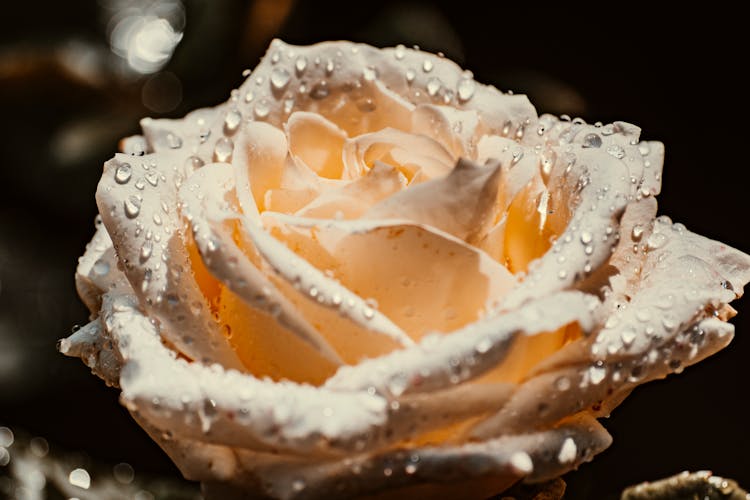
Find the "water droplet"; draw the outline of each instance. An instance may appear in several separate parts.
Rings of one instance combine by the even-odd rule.
[[[295,69],[298,75],[301,75],[305,70],[307,66],[308,62],[306,57],[304,56],[300,56],[296,59],[295,64]]]
[[[221,137],[216,143],[214,149],[213,158],[215,162],[230,162],[232,156],[234,144],[231,140],[225,137]]]
[[[426,86],[428,94],[433,97],[439,92],[442,86],[442,82],[437,78],[434,77],[429,79]]]
[[[596,385],[603,381],[606,375],[606,367],[594,365],[589,368],[589,378],[592,384]]]
[[[198,157],[193,155],[188,157],[185,162],[185,168],[188,173],[191,173],[198,169],[204,165],[204,163],[202,159]]]
[[[330,91],[329,90],[328,85],[326,81],[321,81],[314,85],[310,92],[310,97],[314,99],[319,100],[324,98],[328,96]]]
[[[576,458],[577,454],[577,449],[576,445],[574,441],[571,437],[565,439],[557,457],[559,462],[562,464],[569,463],[573,462]]]
[[[100,276],[104,276],[109,273],[110,269],[110,265],[107,261],[102,259],[98,259],[93,265],[92,270],[96,275]]]
[[[280,91],[284,89],[288,84],[291,78],[289,71],[283,67],[276,67],[271,71],[270,81],[273,91]]]
[[[126,184],[131,179],[132,173],[132,169],[129,163],[121,163],[117,168],[115,172],[115,177],[114,175],[115,181],[119,184]]]
[[[644,229],[642,225],[638,224],[635,224],[633,228],[631,234],[633,240],[636,241],[640,241],[641,238],[644,232]]]
[[[458,97],[460,101],[465,102],[471,99],[475,92],[475,84],[473,79],[465,78],[461,78],[457,85],[457,91]]]
[[[425,59],[423,62],[422,68],[425,73],[427,73],[431,72],[434,66],[433,62],[429,59]]]
[[[68,480],[71,485],[84,489],[88,489],[90,487],[91,481],[89,473],[85,469],[81,468],[77,468],[69,473]]]
[[[669,332],[670,332],[677,326],[677,322],[676,321],[672,316],[667,315],[662,318],[662,323],[665,329]]]
[[[325,67],[325,71],[327,75],[331,75],[333,72],[335,68],[333,60],[329,59],[328,59]]]
[[[600,136],[594,133],[590,133],[585,136],[583,140],[582,147],[587,148],[599,148],[602,144],[602,140]]]
[[[565,270],[560,270],[558,273],[558,278],[562,280],[566,278],[567,276],[567,271]]]
[[[152,254],[153,245],[152,241],[148,240],[146,241],[145,241],[141,248],[140,255],[141,262],[148,260]]]
[[[514,453],[510,456],[509,461],[510,465],[518,472],[522,474],[530,474],[533,470],[533,463],[530,456],[525,452],[519,451]]]
[[[663,246],[667,242],[667,238],[664,234],[660,233],[652,233],[647,240],[647,246],[651,249],[657,249]]]
[[[254,98],[255,96],[253,91],[248,91],[245,95],[244,99],[247,103],[251,102]]]
[[[296,492],[300,492],[304,490],[306,486],[305,482],[301,479],[295,479],[292,483],[292,489]]]
[[[158,184],[158,173],[154,171],[153,171],[146,173],[144,177],[149,184],[155,188]]]
[[[292,98],[288,98],[284,100],[284,102],[283,109],[284,113],[289,114],[291,113],[293,109],[295,104],[295,100]]]
[[[391,468],[389,467],[385,467],[387,468],[384,468],[383,472],[386,477],[390,477],[391,476],[393,472]]]
[[[363,314],[365,318],[369,320],[373,318],[374,316],[374,309],[366,305],[363,309]]]
[[[242,115],[237,109],[233,109],[228,111],[225,117],[224,124],[224,133],[228,135],[232,135],[236,132],[240,125],[242,120]]]
[[[510,130],[512,126],[512,122],[509,120],[504,123],[502,128],[501,131],[501,135],[507,137],[510,132]]]
[[[166,141],[168,146],[172,149],[179,149],[182,145],[182,139],[178,136],[172,133],[168,133],[166,136]]]
[[[642,156],[647,156],[650,152],[650,148],[647,142],[642,142],[638,144],[638,148],[640,153]]]
[[[131,195],[124,202],[124,210],[127,217],[132,219],[138,216],[140,212],[141,203],[141,199],[137,196]]]
[[[270,105],[266,99],[262,99],[255,103],[253,110],[254,114],[256,118],[261,119],[265,118],[269,115],[270,111]]]
[[[412,463],[410,463],[405,466],[405,473],[408,475],[413,475],[417,470],[417,465]]]
[[[630,346],[634,341],[636,337],[636,333],[634,330],[630,329],[625,329],[621,334],[621,339],[623,343],[623,345],[628,346]]]
[[[612,144],[606,148],[606,152],[612,156],[618,159],[621,159],[625,157],[625,151],[621,146],[614,144]]]
[[[394,56],[396,60],[401,60],[405,57],[406,47],[402,44],[400,44],[395,47],[394,54]]]
[[[364,80],[368,81],[372,81],[376,79],[378,75],[377,70],[372,66],[368,66],[364,68],[363,72],[363,76]]]
[[[244,69],[241,74],[241,76],[246,78],[250,76],[251,72],[251,70],[249,69]]]
[[[477,353],[483,354],[488,352],[492,346],[492,341],[488,338],[483,338],[476,344],[475,349]]]
[[[571,383],[569,379],[564,376],[562,376],[555,380],[555,387],[560,391],[566,391],[571,388]]]
[[[582,244],[586,245],[592,242],[593,238],[593,237],[591,233],[587,231],[583,231],[581,234],[580,239]]]
[[[405,73],[405,77],[408,83],[412,83],[416,77],[416,72],[414,69],[410,68],[408,69],[407,69]]]

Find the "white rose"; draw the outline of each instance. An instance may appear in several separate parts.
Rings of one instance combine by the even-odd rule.
[[[639,128],[622,122],[601,126],[537,115],[525,96],[505,94],[479,83],[449,60],[401,46],[384,50],[344,41],[297,48],[276,40],[259,66],[227,103],[174,120],[143,120],[144,135],[125,139],[122,153],[106,163],[96,197],[102,221],[77,270],[78,291],[91,309],[93,321],[60,344],[63,353],[82,357],[107,383],[121,387],[123,403],[190,479],[202,481],[207,495],[223,499],[230,492],[281,498],[335,498],[368,494],[479,498],[496,493],[519,480],[540,481],[568,472],[608,446],[611,439],[595,418],[608,414],[636,385],[678,371],[726,346],[733,334],[730,305],[750,277],[749,256],[655,215],[664,149],[660,142],[639,142]]]

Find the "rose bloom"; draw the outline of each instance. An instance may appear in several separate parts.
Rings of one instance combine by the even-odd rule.
[[[677,372],[727,346],[733,335],[730,305],[750,277],[750,257],[656,215],[664,148],[662,143],[639,141],[639,128],[622,122],[604,125],[538,114],[525,96],[507,94],[479,83],[448,59],[400,46],[386,50],[341,41],[297,48],[275,40],[259,65],[227,103],[176,119],[142,120],[143,135],[123,139],[122,152],[106,163],[96,195],[101,221],[76,270],[77,288],[93,315],[90,323],[59,344],[62,353],[81,357],[99,377],[122,390],[121,400],[139,424],[162,446],[188,479],[201,481],[207,497],[333,498],[394,496],[484,498],[520,481],[540,482],[570,471],[607,447],[612,440],[599,422],[639,384]]]

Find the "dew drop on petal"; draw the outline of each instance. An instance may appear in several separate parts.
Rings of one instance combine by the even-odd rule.
[[[402,44],[400,44],[395,47],[394,54],[394,56],[396,60],[401,60],[405,57],[406,47]]]
[[[570,379],[564,376],[562,376],[555,380],[555,387],[560,391],[566,391],[571,388],[571,384]]]
[[[228,135],[232,135],[236,132],[240,125],[242,120],[242,115],[237,109],[233,109],[228,111],[225,117],[224,124],[224,132]]]
[[[631,232],[632,239],[635,241],[640,241],[641,238],[644,232],[644,229],[642,225],[638,224],[635,224]]]
[[[110,269],[110,265],[107,261],[102,259],[98,259],[93,265],[92,270],[94,274],[100,276],[104,276],[109,273]]]
[[[229,139],[225,137],[221,137],[216,143],[214,149],[213,158],[215,162],[230,162],[234,146],[233,142]]]
[[[621,146],[614,144],[612,144],[606,148],[606,152],[612,156],[618,159],[621,159],[625,157],[625,151]]]
[[[659,233],[652,233],[647,240],[647,246],[651,249],[657,249],[664,245],[667,241],[667,237],[663,234]]]
[[[330,91],[329,90],[328,85],[326,81],[321,81],[312,87],[310,93],[310,97],[316,100],[322,99],[328,96]]]
[[[378,75],[377,71],[374,67],[370,66],[368,66],[364,68],[363,72],[363,76],[364,80],[368,81],[372,81],[376,79]]]
[[[167,145],[172,149],[179,149],[182,145],[182,139],[178,136],[172,133],[168,133],[166,136]]]
[[[590,133],[585,136],[583,140],[582,147],[587,148],[597,148],[601,147],[602,143],[602,139],[599,135],[594,133]]]
[[[525,452],[519,451],[511,454],[509,461],[511,466],[518,472],[524,474],[530,474],[533,470],[533,463],[530,456]]]
[[[255,103],[253,110],[254,114],[256,118],[261,119],[265,118],[269,115],[270,111],[270,106],[266,100],[263,99]]]
[[[634,330],[630,329],[625,329],[621,334],[621,339],[622,341],[624,346],[630,346],[634,341],[636,337],[636,333]]]
[[[132,168],[130,164],[126,163],[121,163],[117,168],[115,172],[115,181],[119,184],[126,184],[131,179],[132,173]]]
[[[304,72],[307,67],[308,62],[306,57],[304,56],[300,56],[296,59],[295,64],[295,69],[299,76],[300,75]]]
[[[425,73],[427,73],[431,72],[434,66],[433,62],[429,59],[425,59],[423,62],[422,68]]]
[[[284,89],[288,84],[290,80],[291,76],[289,72],[286,68],[282,67],[276,67],[271,71],[270,81],[273,91],[280,91]]]
[[[469,100],[473,97],[475,90],[475,84],[473,80],[468,78],[463,78],[459,80],[456,88],[459,100],[462,102],[465,102]]]
[[[592,384],[596,385],[603,381],[606,375],[606,367],[594,365],[589,368],[589,377]]]
[[[577,454],[577,449],[576,445],[574,441],[571,437],[565,439],[557,457],[559,462],[562,464],[569,463],[573,462],[576,458]]]
[[[441,81],[437,78],[432,77],[428,80],[426,88],[429,95],[433,97],[439,92],[442,86]]]
[[[141,199],[134,195],[130,195],[124,202],[124,210],[127,217],[132,219],[138,216],[140,212],[141,203]]]

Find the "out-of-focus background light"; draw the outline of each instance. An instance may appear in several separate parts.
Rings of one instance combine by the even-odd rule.
[[[101,2],[105,10],[112,13],[108,23],[109,40],[112,51],[124,60],[132,71],[142,74],[149,74],[159,71],[170,61],[175,49],[182,39],[185,25],[185,12],[182,3],[178,0],[132,1],[123,0],[111,0]]]

